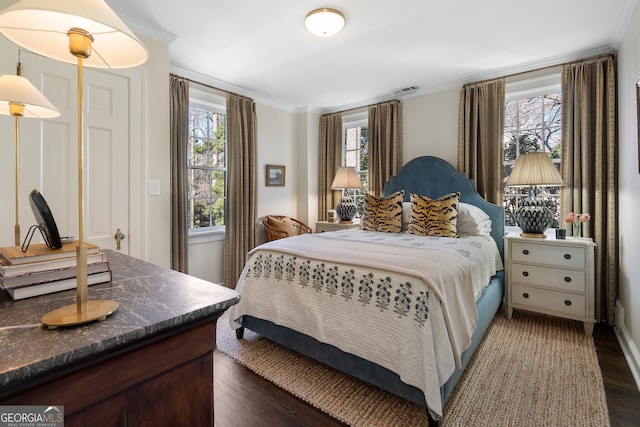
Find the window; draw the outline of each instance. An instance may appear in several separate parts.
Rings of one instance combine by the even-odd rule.
[[[188,220],[190,232],[223,231],[226,195],[226,119],[224,98],[196,90],[190,89],[188,159],[187,170],[189,194]]]
[[[361,189],[357,190],[347,190],[357,206],[356,217],[362,217],[364,209],[365,196],[368,191],[368,128],[367,113],[364,113],[365,118],[362,118],[362,114],[346,119],[343,124],[343,130],[344,134],[343,143],[343,159],[344,165],[354,167],[360,178],[361,185]]]
[[[511,89],[517,88],[522,90],[510,90],[510,85],[507,85],[507,95],[505,107],[504,150],[504,180],[505,184],[519,154],[539,151],[548,152],[556,168],[560,171],[562,157],[561,148],[562,124],[561,94],[559,76],[553,75],[539,79],[512,84]],[[504,187],[505,226],[516,226],[514,215],[522,200],[528,196],[528,188],[514,187]],[[545,204],[552,210],[554,219],[551,227],[558,227],[559,221],[560,187],[538,187],[538,195],[545,199]]]

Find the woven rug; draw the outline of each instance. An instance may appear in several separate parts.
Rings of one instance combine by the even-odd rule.
[[[592,337],[586,337],[581,323],[545,315],[516,311],[511,320],[507,320],[500,310],[445,407],[442,426],[583,426],[606,427],[610,424],[603,382]],[[427,426],[427,417],[425,409],[274,343],[247,330],[243,340],[238,340],[230,329],[226,314],[218,322],[218,350],[263,377],[324,412],[349,425],[356,426]]]

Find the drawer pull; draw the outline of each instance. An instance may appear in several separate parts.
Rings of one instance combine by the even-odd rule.
[[[564,254],[564,258],[568,260],[571,259],[571,255],[569,254]]]
[[[566,283],[570,283],[572,281],[571,277],[567,276],[565,278],[564,276],[564,280]]]
[[[525,292],[525,293],[522,294],[525,299],[529,298],[529,294]]]
[[[573,303],[569,300],[565,300],[564,303],[566,306],[571,306],[572,304]]]
[[[529,254],[529,250],[525,249],[521,252],[525,255],[528,255]]]
[[[529,275],[530,274],[526,271],[522,271],[524,272],[522,273],[524,277],[528,277]]]

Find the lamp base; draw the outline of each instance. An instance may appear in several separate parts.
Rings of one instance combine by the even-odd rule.
[[[520,235],[521,237],[536,238],[546,238],[546,235],[543,233],[521,232]]]
[[[526,237],[530,237],[545,238],[544,232],[553,221],[553,216],[550,209],[546,206],[544,200],[539,197],[530,197],[524,199],[521,205],[515,212],[515,218],[517,225],[521,228],[522,232],[521,236]]]
[[[41,318],[41,323],[50,329],[54,329],[60,327],[77,325],[87,323],[98,320],[102,321],[117,310],[119,306],[118,302],[107,300],[93,300],[87,302],[87,310],[83,313],[79,313],[77,304],[66,306],[48,313]]]
[[[357,208],[354,202],[351,198],[347,196],[342,198],[340,202],[336,208],[337,215],[340,219],[340,223],[344,224],[348,224],[352,223],[352,221],[356,214]]]

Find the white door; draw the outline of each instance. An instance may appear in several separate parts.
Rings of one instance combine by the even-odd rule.
[[[98,245],[104,249],[116,249],[115,233],[119,229],[125,235],[120,250],[124,253],[129,253],[129,88],[129,79],[124,76],[84,67],[83,104],[84,120],[84,204],[85,240]],[[21,56],[22,62],[22,75],[30,80],[62,112],[59,118],[44,120],[40,129],[22,118],[21,133],[21,222],[23,238],[29,226],[34,223],[27,196],[32,189],[38,188],[51,208],[61,236],[78,236],[78,218],[79,206],[78,195],[77,140],[77,66],[44,58],[34,54],[22,52]]]

